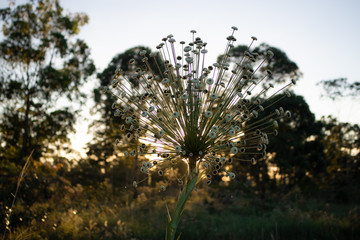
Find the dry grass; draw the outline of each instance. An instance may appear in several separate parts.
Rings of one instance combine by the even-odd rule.
[[[34,150],[32,150],[32,151],[27,159],[23,168],[18,178],[17,185],[16,189],[15,194],[11,194],[13,195],[13,200],[11,204],[10,209],[8,209],[8,213],[6,221],[6,226],[4,230],[3,236],[3,240],[5,239],[7,229],[8,230],[10,230],[10,221],[17,195],[21,182],[23,179],[24,175],[30,164],[30,160]]]

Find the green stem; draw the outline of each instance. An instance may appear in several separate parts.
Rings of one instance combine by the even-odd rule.
[[[184,187],[180,194],[179,199],[176,205],[173,213],[170,218],[170,215],[169,217],[169,221],[167,225],[166,232],[166,240],[174,240],[175,238],[176,231],[182,216],[182,214],[184,210],[185,204],[189,197],[191,193],[194,189],[196,185],[198,182],[200,176],[199,172],[195,169],[194,170],[194,175],[195,175]]]

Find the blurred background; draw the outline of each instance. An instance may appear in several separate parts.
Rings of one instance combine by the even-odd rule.
[[[227,38],[235,25],[239,30],[234,34],[237,40],[231,58],[235,62],[242,57],[243,50],[251,41],[251,36],[256,36],[258,40],[252,48],[259,52],[270,49],[275,53],[271,66],[274,74],[273,83],[278,87],[292,78],[297,79],[297,85],[292,88],[293,94],[279,105],[293,112],[293,118],[281,123],[278,137],[270,139],[267,157],[254,164],[234,162],[231,166],[238,175],[233,182],[219,175],[210,186],[203,184],[194,192],[180,225],[183,239],[359,239],[360,233],[360,161],[359,157],[360,141],[360,100],[359,46],[360,1],[286,1],[282,0],[234,1],[116,1],[54,0],[0,1],[0,62],[0,234],[9,239],[157,239],[163,238],[166,221],[166,204],[172,207],[180,188],[175,184],[165,192],[158,191],[164,179],[155,174],[135,188],[131,184],[147,177],[138,171],[138,164],[147,159],[125,157],[122,153],[132,144],[124,139],[120,130],[121,120],[114,118],[113,96],[102,93],[101,88],[110,84],[117,66],[125,69],[130,58],[140,58],[139,50],[156,51],[156,46],[170,33],[178,41],[191,42],[191,29],[207,43],[206,63],[211,66],[224,51]],[[29,158],[30,163],[17,190],[19,175]]]

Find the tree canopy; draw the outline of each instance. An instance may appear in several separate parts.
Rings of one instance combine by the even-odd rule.
[[[250,54],[249,46],[245,45],[239,45],[231,48],[227,60],[227,62],[235,64],[236,63],[240,63],[245,56],[245,55],[249,56],[255,64],[255,66],[260,66],[260,69],[258,71],[258,75],[254,77],[261,80],[264,76],[269,75],[267,82],[275,83],[276,84],[283,83],[287,80],[292,79],[298,80],[302,75],[296,63],[289,59],[286,53],[280,49],[272,46],[266,43],[261,43],[261,44],[253,48]],[[222,54],[218,58],[217,62],[221,62],[224,57]],[[272,53],[273,57],[266,57],[269,51],[273,52]],[[266,58],[266,63],[262,64],[262,59]]]
[[[50,146],[55,145],[59,147],[68,142],[67,133],[74,130],[73,125],[75,121],[75,111],[68,106],[61,105],[58,100],[66,98],[71,101],[83,97],[80,88],[95,71],[95,66],[89,56],[90,52],[89,48],[83,40],[73,38],[88,21],[87,15],[80,13],[75,14],[65,13],[58,0],[32,0],[21,5],[0,9],[0,15],[2,23],[3,38],[0,43],[0,51],[1,71],[0,75],[1,83],[0,99],[9,103],[0,107],[4,114],[0,124],[2,131],[0,158],[20,163],[34,149],[33,159],[39,159],[46,152],[52,151]]]
[[[326,80],[322,80],[316,84],[322,86],[325,91],[325,92],[324,96],[328,97],[333,100],[337,99],[338,98],[350,96],[353,97],[359,96],[360,92],[360,82],[356,82],[350,83],[347,80],[347,78],[335,78],[337,79]]]

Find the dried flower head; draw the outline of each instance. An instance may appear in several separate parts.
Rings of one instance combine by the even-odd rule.
[[[163,170],[149,171],[160,166],[171,167],[179,161],[185,161],[189,166],[188,176],[191,180],[191,173],[200,169],[210,185],[212,175],[225,172],[224,165],[236,161],[248,161],[255,164],[257,158],[266,155],[266,146],[269,142],[268,136],[278,134],[278,119],[286,116],[291,117],[290,111],[285,113],[283,109],[278,109],[273,112],[267,112],[273,104],[281,99],[277,97],[278,93],[283,92],[282,97],[289,96],[288,87],[295,84],[294,80],[282,88],[271,93],[272,84],[266,84],[267,79],[271,74],[270,69],[266,76],[261,79],[256,78],[257,71],[274,55],[270,50],[258,67],[253,65],[258,54],[251,53],[251,45],[258,39],[253,36],[249,46],[240,61],[234,64],[229,63],[229,52],[236,40],[234,33],[238,28],[232,27],[232,33],[227,39],[226,48],[221,60],[211,66],[205,66],[206,44],[200,37],[195,37],[196,30],[191,30],[192,40],[186,45],[184,41],[180,41],[180,47],[176,47],[176,42],[172,34],[168,36],[157,46],[158,54],[151,53],[144,51],[139,54],[144,57],[139,64],[133,58],[128,63],[133,65],[133,73],[124,74],[121,69],[117,70],[112,84],[113,88],[112,92],[118,99],[115,115],[125,120],[125,128],[129,137],[133,137],[143,143],[141,148],[132,149],[131,156],[152,154],[159,157],[153,163],[163,163],[159,165],[144,163],[141,168],[142,173],[158,172],[160,176],[164,174]],[[234,180],[235,174],[227,171],[226,175]],[[166,187],[161,185],[161,190],[165,191]],[[265,95],[269,96],[269,92],[271,96],[264,100]],[[134,82],[140,87],[135,88]]]

